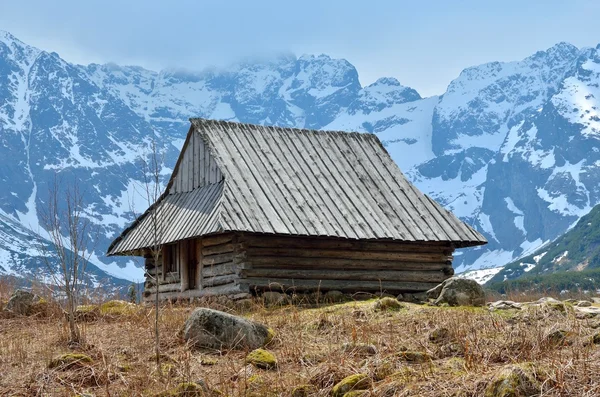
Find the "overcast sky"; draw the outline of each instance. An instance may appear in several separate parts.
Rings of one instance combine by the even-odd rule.
[[[346,59],[356,66],[362,83],[368,84],[383,76],[392,76],[426,96],[443,93],[447,85],[463,68],[484,62],[518,60],[563,40],[580,47],[596,46],[600,41],[600,0],[421,0],[417,1],[337,0],[269,0],[211,1],[173,0],[167,1],[143,0],[0,0],[0,29],[8,31],[24,41],[45,50],[55,51],[68,61],[79,63],[102,63],[137,64],[152,69],[175,67],[197,70],[210,66],[223,66],[247,56],[267,56],[280,52],[292,52],[297,55],[322,53]]]

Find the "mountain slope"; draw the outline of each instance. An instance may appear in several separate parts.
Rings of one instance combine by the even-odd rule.
[[[542,247],[531,254],[507,265],[488,282],[491,284],[527,276],[547,275],[562,272],[579,272],[596,269],[600,269],[600,206],[596,206],[586,215],[582,217],[572,229],[552,242]]]
[[[0,104],[0,180],[8,187],[0,191],[0,211],[6,218],[32,230],[39,230],[39,211],[46,201],[49,183],[57,173],[64,183],[78,182],[86,188],[87,217],[100,229],[92,262],[103,272],[136,281],[143,277],[138,263],[128,258],[105,258],[104,251],[112,239],[148,205],[143,193],[143,161],[148,157],[153,141],[165,162],[162,174],[165,179],[169,176],[188,128],[188,117],[201,117],[306,128],[351,130],[376,133],[410,180],[487,237],[489,246],[456,252],[455,267],[461,271],[504,265],[557,237],[600,201],[600,178],[599,105],[600,63],[599,48],[579,49],[564,42],[517,62],[494,62],[465,69],[440,97],[423,98],[412,88],[403,86],[395,78],[382,78],[362,88],[356,70],[349,62],[324,55],[296,57],[288,54],[264,61],[246,61],[224,69],[209,69],[199,72],[176,70],[151,71],[137,66],[68,64],[57,55],[28,46],[6,32],[0,32],[0,97],[4,99]],[[2,264],[5,272],[37,266],[33,256],[24,251],[18,264]]]

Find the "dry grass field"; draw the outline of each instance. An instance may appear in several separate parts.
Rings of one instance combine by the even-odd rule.
[[[277,368],[268,370],[246,365],[244,351],[202,352],[188,349],[180,334],[184,321],[194,307],[167,305],[160,309],[160,343],[162,367],[158,372],[154,359],[153,308],[138,305],[121,310],[106,310],[95,320],[80,323],[86,343],[70,347],[67,342],[68,328],[61,315],[0,318],[0,396],[159,396],[192,395],[253,396],[330,396],[334,385],[349,375],[364,374],[363,391],[345,394],[351,396],[504,396],[532,395],[555,396],[600,396],[600,345],[592,343],[593,335],[600,331],[600,318],[580,318],[568,306],[565,312],[548,307],[531,308],[526,310],[489,312],[487,308],[435,307],[402,303],[400,310],[375,310],[376,299],[311,307],[292,305],[267,308],[258,301],[241,309],[208,301],[204,305],[249,317],[276,330],[276,337],[266,348],[278,358]],[[185,382],[204,384],[208,393],[177,393]],[[62,355],[75,353],[90,357],[76,362],[52,361]],[[519,388],[512,394],[494,384],[514,384],[516,380],[527,385],[520,393]]]

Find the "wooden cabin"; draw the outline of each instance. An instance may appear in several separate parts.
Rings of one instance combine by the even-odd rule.
[[[148,301],[158,292],[161,299],[189,298],[226,294],[238,299],[264,290],[303,291],[328,290],[400,293],[426,291],[453,275],[452,261],[454,249],[486,244],[485,238],[408,182],[376,136],[372,134],[303,130],[199,119],[191,119],[191,126],[173,173],[162,196],[111,244],[107,254],[144,256],[146,279],[144,296]]]

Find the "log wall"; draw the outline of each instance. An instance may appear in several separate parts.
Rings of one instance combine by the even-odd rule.
[[[241,271],[241,282],[248,285],[251,291],[271,290],[298,291],[321,290],[339,290],[345,292],[383,292],[392,293],[424,291],[434,287],[453,275],[452,260],[453,246],[445,243],[413,243],[358,241],[324,238],[278,237],[246,234],[238,237],[240,242],[245,249],[244,265]]]
[[[159,281],[158,290],[161,299],[183,299],[215,295],[232,295],[240,297],[267,290],[300,291],[316,291],[339,290],[343,292],[385,292],[389,293],[418,292],[432,288],[453,275],[452,260],[453,247],[447,243],[417,243],[358,241],[342,239],[298,237],[286,237],[238,233],[228,233],[200,238],[195,241],[197,264],[195,285],[193,289],[188,288],[190,283],[184,262],[179,265],[181,277],[175,279],[171,277],[163,278],[161,260],[156,267],[152,257],[146,257],[146,270],[149,276],[146,281],[145,298],[150,302],[157,290],[154,277]]]

